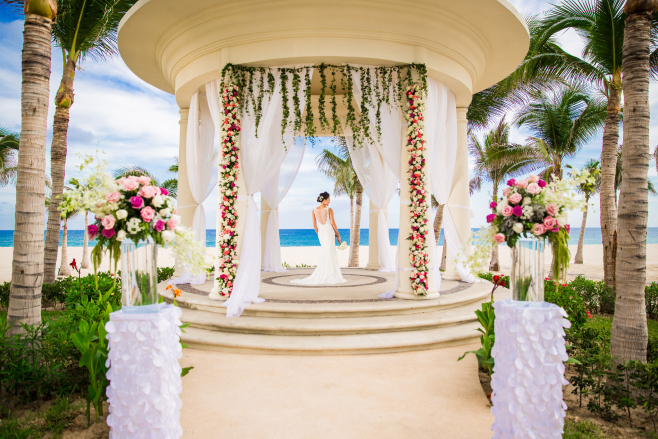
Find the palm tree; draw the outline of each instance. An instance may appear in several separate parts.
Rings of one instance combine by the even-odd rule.
[[[12,132],[0,126],[0,186],[6,186],[11,184],[15,184],[16,180],[17,164],[17,157],[20,135]]]
[[[43,279],[43,244],[45,189],[45,161],[48,105],[49,101],[49,82],[51,62],[51,39],[52,25],[57,15],[57,0],[28,0],[22,1],[0,0],[4,4],[22,7],[25,14],[23,40],[22,61],[21,113],[20,154],[17,161],[16,180],[16,199],[14,245],[9,305],[7,318],[11,333],[25,332],[20,324],[37,325],[41,323],[41,291]]]
[[[611,336],[611,355],[623,362],[632,360],[645,362],[648,336],[645,303],[646,259],[646,241],[648,214],[648,200],[649,136],[650,113],[649,102],[649,79],[657,73],[654,67],[658,53],[654,50],[655,36],[654,15],[658,9],[658,2],[630,0],[625,5],[626,22],[622,53],[624,69],[624,108],[623,155],[625,163],[621,185],[618,220],[619,263],[615,269],[618,282]]]
[[[55,279],[61,217],[58,210],[62,195],[65,178],[65,168],[67,152],[67,135],[69,123],[69,111],[74,101],[73,84],[76,70],[84,60],[90,57],[96,59],[108,59],[118,54],[117,45],[117,31],[120,20],[136,0],[67,0],[60,3],[61,7],[57,22],[53,24],[52,33],[53,41],[61,48],[64,64],[60,86],[55,98],[55,110],[51,151],[51,175],[53,183],[53,194],[49,210],[44,259],[44,281],[52,283]]]
[[[166,189],[169,193],[169,196],[173,198],[177,198],[178,181],[176,176],[176,178],[167,179],[162,183],[162,187]],[[175,163],[168,168],[168,172],[178,174],[178,158],[179,157],[175,156]]]
[[[623,64],[622,48],[627,17],[623,10],[624,0],[566,0],[546,13],[543,26],[544,38],[548,38],[568,29],[574,29],[584,42],[582,58],[584,64],[583,79],[590,81],[605,94],[607,101],[607,115],[605,121],[601,159],[601,187],[600,192],[601,224],[604,252],[604,280],[609,287],[615,287],[615,250],[614,243],[617,229],[617,210],[614,187],[621,105],[622,78]],[[649,45],[651,53],[648,68],[654,78],[658,73],[658,32],[654,26],[650,24]]]
[[[619,192],[620,192],[623,176],[623,164],[622,151],[623,147],[620,145],[618,152],[616,171],[615,178],[615,196],[617,202]],[[649,194],[654,196],[658,195],[658,190],[657,192],[651,180],[647,179],[647,189]]]
[[[510,126],[505,121],[504,115],[493,130],[486,133],[482,143],[474,133],[470,132],[468,148],[470,156],[475,159],[474,168],[475,176],[469,181],[469,190],[470,194],[480,190],[484,182],[493,182],[493,199],[498,200],[498,190],[501,183],[509,177],[523,174],[529,172],[538,166],[534,159],[534,150],[511,142],[509,138]],[[500,271],[498,256],[498,245],[493,245],[492,256],[489,267],[489,271]]]
[[[347,195],[350,199],[350,254],[348,266],[353,267],[359,267],[359,261],[360,223],[362,207],[363,188],[353,168],[346,141],[344,137],[338,137],[333,139],[334,144],[338,146],[338,153],[333,153],[332,151],[325,149],[320,153],[316,159],[317,166],[321,172],[333,180],[335,185],[334,190],[335,195]],[[356,208],[353,207],[353,202],[356,198]]]
[[[59,273],[57,273],[61,276],[69,276],[71,273],[70,266],[68,261],[67,244],[67,224],[69,220],[78,215],[81,211],[76,211],[68,212],[68,211],[59,216],[62,218],[63,222],[62,247]],[[85,224],[85,242],[88,242],[86,228],[87,224]],[[65,193],[73,189],[69,187],[65,187]],[[83,251],[83,262],[84,260],[84,249]],[[87,223],[87,217],[86,220]]]
[[[87,231],[89,223],[88,216],[89,212],[85,209],[85,221],[83,235],[83,253],[80,268],[85,269],[90,268],[89,245],[89,239]],[[73,188],[78,191],[81,189],[81,183],[76,178],[71,178],[69,181],[69,185]],[[64,249],[65,244],[63,240],[62,247]],[[64,254],[64,250],[62,250],[62,255]],[[65,232],[66,230],[66,222],[65,224]],[[62,260],[65,260],[63,256],[62,256]],[[60,269],[60,275],[61,273],[61,267]],[[72,215],[68,216],[71,217]]]
[[[583,167],[582,170],[588,171],[591,177],[595,179],[595,183],[586,182],[579,184],[578,190],[585,196],[586,207],[582,219],[576,255],[574,261],[575,264],[583,264],[583,253],[584,237],[586,226],[590,198],[600,190],[600,161],[591,158]]]

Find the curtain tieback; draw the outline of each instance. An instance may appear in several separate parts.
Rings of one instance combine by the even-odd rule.
[[[368,211],[373,212],[388,212],[388,209],[371,209]]]
[[[451,204],[447,204],[448,207],[451,207],[464,209],[469,210],[471,214],[471,218],[474,218],[474,212],[472,208],[468,206],[459,205]]]
[[[201,203],[197,204],[195,204],[182,206],[178,206],[175,208],[180,209],[191,207],[196,207],[200,205]]]
[[[278,210],[272,209],[268,209],[270,210],[261,210],[260,213],[262,213],[273,212],[278,213]]]

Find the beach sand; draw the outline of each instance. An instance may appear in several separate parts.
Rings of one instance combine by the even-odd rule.
[[[602,257],[602,245],[584,245],[584,264],[572,264],[569,269],[569,279],[579,275],[597,280],[603,278]],[[320,247],[282,247],[282,260],[291,266],[304,264],[309,265],[316,265],[320,255]],[[647,281],[658,281],[658,244],[648,244],[647,249]],[[0,266],[0,282],[11,281],[11,266],[13,247],[2,247],[0,251],[0,260],[4,262]],[[509,274],[511,258],[508,247],[501,246],[499,254],[502,273]],[[174,258],[169,250],[159,251],[158,258],[158,266],[165,267],[174,265]],[[82,247],[68,247],[68,260],[75,258],[79,265],[82,258]],[[360,246],[359,252],[360,267],[366,267],[368,260],[368,246]],[[348,248],[342,251],[338,251],[339,264],[346,268],[350,250]],[[548,273],[551,257],[550,250],[547,250],[545,256],[545,272]],[[110,270],[109,258],[105,257],[100,270]],[[212,260],[214,248],[208,248],[208,261]],[[572,260],[576,250],[576,246],[571,246]],[[90,269],[81,271],[83,275],[94,272]],[[60,263],[61,253],[61,248],[58,257],[58,268]],[[438,252],[440,257],[442,249],[439,248]],[[394,246],[391,251],[396,251]]]

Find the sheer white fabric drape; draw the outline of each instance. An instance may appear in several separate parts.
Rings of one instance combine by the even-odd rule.
[[[227,317],[239,317],[248,304],[264,302],[259,296],[261,256],[261,245],[258,209],[252,195],[263,190],[280,168],[288,152],[293,149],[294,135],[293,128],[289,127],[282,139],[281,132],[281,121],[283,117],[283,110],[281,94],[281,80],[278,70],[274,69],[276,83],[272,94],[263,99],[262,115],[256,136],[256,125],[252,102],[249,111],[243,111],[240,139],[241,158],[240,162],[247,189],[247,209],[238,269],[231,296],[224,304],[227,309]],[[305,106],[305,88],[302,80],[299,95],[301,109]],[[288,75],[288,90],[292,90],[292,75]],[[289,108],[293,108],[293,92],[289,96]]]
[[[199,97],[199,92],[195,92],[191,99],[188,120],[186,140],[186,158],[189,187],[196,206],[181,206],[180,209],[195,207],[192,226],[195,237],[205,248],[206,244],[206,225],[205,210],[202,203],[206,200],[217,183],[217,170],[215,166],[218,157],[219,143],[215,140],[218,138],[211,110],[218,98],[219,95],[203,94]],[[206,274],[193,275],[185,268],[180,277],[171,281],[172,284],[188,283],[193,284],[203,284],[206,279]]]
[[[457,125],[456,106],[454,93],[444,85],[431,78],[428,78],[428,94],[426,104],[425,131],[427,135],[430,181],[432,191],[439,204],[445,205],[443,221],[444,237],[451,255],[457,255],[460,251],[465,242],[461,242],[451,215],[451,210],[464,207],[448,205],[451,190],[457,151]],[[457,271],[463,281],[472,283],[475,279],[468,269],[461,261],[454,261]]]
[[[296,137],[293,148],[286,156],[280,168],[272,179],[261,192],[261,195],[265,200],[270,208],[266,233],[265,245],[263,259],[263,271],[268,272],[286,272],[287,270],[283,267],[282,262],[279,229],[279,221],[277,207],[286,195],[292,185],[301,165],[305,149],[305,137]]]

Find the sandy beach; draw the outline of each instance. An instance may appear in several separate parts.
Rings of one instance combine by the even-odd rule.
[[[584,250],[584,264],[572,264],[569,269],[569,278],[581,275],[598,280],[603,278],[602,257],[602,245],[585,245]],[[319,257],[320,247],[282,247],[282,260],[291,266],[302,265],[316,265]],[[647,249],[647,281],[658,281],[658,244],[648,244]],[[0,251],[0,257],[3,262],[0,268],[0,282],[11,281],[11,266],[13,247],[2,247]],[[499,254],[501,265],[501,271],[505,274],[509,274],[511,258],[508,247],[501,247]],[[171,253],[167,250],[159,252],[158,265],[162,267],[174,266],[174,259]],[[68,260],[75,258],[79,264],[82,258],[82,247],[68,247]],[[366,267],[368,260],[368,246],[360,246],[359,251],[360,267]],[[349,248],[338,252],[339,263],[343,267],[347,267]],[[549,249],[545,254],[546,274],[551,260],[551,254]],[[109,258],[105,258],[100,270],[110,270]],[[214,248],[208,248],[208,261],[212,260]],[[572,259],[576,251],[576,246],[571,246]],[[83,275],[94,272],[90,269],[83,271]],[[58,258],[58,268],[60,263],[61,249]],[[391,251],[396,251],[394,246]],[[438,254],[441,255],[441,247]]]

